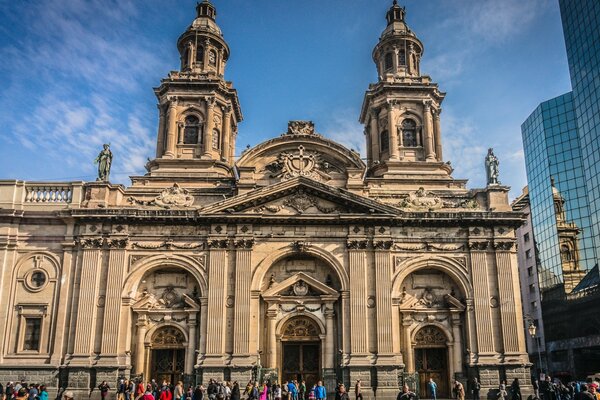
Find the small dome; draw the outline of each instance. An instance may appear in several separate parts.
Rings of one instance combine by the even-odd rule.
[[[189,29],[190,30],[195,30],[200,31],[211,32],[223,37],[221,30],[214,20],[206,17],[200,17],[195,19]]]

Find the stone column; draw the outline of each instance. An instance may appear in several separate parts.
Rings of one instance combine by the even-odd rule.
[[[266,312],[267,322],[267,326],[268,330],[267,335],[268,352],[267,357],[267,368],[272,369],[277,369],[277,339],[276,335],[277,311],[276,309],[271,309]]]
[[[159,111],[159,119],[157,139],[156,158],[160,158],[163,154],[165,145],[164,140],[165,142],[165,111],[161,104],[158,104],[157,107]]]
[[[136,325],[137,329],[136,345],[135,364],[135,374],[142,374],[144,371],[145,349],[145,338],[147,329],[146,320],[146,315],[138,315],[138,320]]]
[[[400,325],[401,317],[398,304],[392,304],[392,316],[391,314],[392,322],[392,352],[396,355],[400,354],[401,350],[400,335]]]
[[[187,354],[185,358],[185,374],[191,374],[193,373],[195,358],[195,353],[198,340],[197,339],[196,329],[197,325],[197,319],[196,314],[190,314],[188,324],[189,331],[188,334],[188,341]]]
[[[115,357],[119,354],[118,347],[118,340],[121,330],[120,324],[121,318],[115,317],[120,314],[121,306],[121,293],[126,267],[126,254],[127,238],[116,238],[108,241],[108,244],[111,249],[109,259],[106,281],[106,286],[102,340],[101,351],[101,356],[111,356]]]
[[[414,359],[414,352],[413,347],[411,341],[410,328],[413,323],[412,317],[409,315],[403,315],[402,324],[403,328],[404,350],[404,355],[406,372],[410,373],[415,372]]]
[[[390,147],[390,159],[395,160],[399,160],[399,150],[398,133],[395,121],[394,104],[391,100],[388,104],[388,127]]]
[[[206,72],[208,71],[210,64],[209,60],[209,56],[210,48],[209,50],[210,44],[210,40],[208,39],[207,38],[204,42],[204,56],[203,61],[204,59],[203,66],[203,71]]]
[[[494,353],[494,333],[492,327],[492,319],[491,310],[489,304],[490,295],[489,291],[488,272],[486,253],[489,246],[489,241],[474,241],[469,243],[471,254],[471,273],[473,281],[474,295],[474,305],[477,330],[477,335],[478,350],[481,355],[490,355]]]
[[[212,239],[208,241],[209,249],[208,288],[208,321],[210,321],[207,327],[207,343],[206,354],[207,358],[212,356],[217,364],[221,361],[225,351],[226,317],[226,309],[225,305],[227,293],[227,277],[228,273],[227,262],[227,254],[228,240],[224,238]]]
[[[223,113],[222,130],[221,128],[222,136],[222,142],[220,152],[221,155],[220,158],[225,160],[229,164],[231,164],[231,159],[230,161],[229,155],[231,128],[231,115],[232,109],[230,105],[223,107]]]
[[[228,158],[230,161],[230,165],[233,165],[235,162],[235,151],[237,132],[237,128],[235,127],[234,126],[232,130],[231,128],[230,143],[228,149]],[[232,115],[230,119],[231,122],[234,122],[233,115]]]
[[[202,157],[203,158],[211,159],[212,149],[212,135],[214,128],[214,107],[216,102],[215,98],[206,98],[207,118],[204,133],[203,131],[204,137],[203,139],[204,143],[204,151]]]
[[[366,272],[367,268],[366,257],[366,251],[368,244],[367,239],[361,239],[357,240],[348,240],[347,245],[349,253],[349,278],[353,286],[350,292],[350,325],[352,334],[351,336],[350,347],[352,356],[360,355],[365,356],[369,353],[369,347],[367,308],[367,281]]]
[[[251,257],[254,240],[248,237],[233,241],[236,250],[235,263],[235,297],[234,320],[234,356],[249,356],[250,312],[250,287],[252,278],[251,263]]]
[[[97,299],[98,285],[100,266],[102,239],[98,238],[92,239],[83,239],[80,243],[83,248],[81,260],[81,275],[77,311],[75,319],[76,321],[74,351],[74,356],[82,356],[89,357],[92,352],[93,337],[95,333],[93,328],[96,317],[97,309],[96,303]]]
[[[371,143],[372,149],[371,147],[372,157],[373,161],[380,161],[380,148],[379,139],[378,116],[378,110],[373,108],[370,112],[370,133],[372,141]]]
[[[461,330],[460,328],[461,324],[460,315],[455,313],[452,316],[452,329],[454,341],[453,345],[454,357],[453,355],[454,363],[454,372],[462,375],[463,371],[462,353],[463,345],[462,346]]]
[[[494,242],[496,264],[498,276],[500,313],[501,315],[503,344],[504,353],[513,355],[526,353],[521,302],[518,274],[516,270],[516,261],[511,253],[515,245],[514,241],[503,241],[501,242]]]
[[[175,158],[175,153],[177,130],[177,100],[173,98],[169,104],[168,121],[167,143],[166,150],[164,154],[165,158]]]
[[[369,130],[365,128],[363,132],[366,142],[367,157],[367,161],[368,167],[371,167],[373,164],[372,142],[372,141],[370,133],[369,135]]]
[[[433,124],[431,110],[430,102],[426,101],[423,105],[424,128],[425,150],[426,161],[436,161],[435,154],[433,139]]]
[[[326,328],[325,353],[325,368],[329,368],[331,369],[335,368],[335,354],[334,350],[335,346],[334,323],[334,316],[333,305],[329,304],[325,310]]]
[[[206,296],[200,299],[201,303],[200,320],[200,333],[201,339],[199,349],[199,358],[206,354],[207,334],[207,329],[208,307],[208,300]]]
[[[435,150],[438,161],[443,161],[442,151],[441,132],[441,123],[440,118],[441,108],[434,113],[434,128]]]
[[[375,240],[373,244],[375,255],[375,275],[376,297],[377,342],[378,357],[385,356],[393,356],[392,319],[392,308],[391,293],[392,271],[390,249],[392,245],[392,241],[388,239],[384,240]]]

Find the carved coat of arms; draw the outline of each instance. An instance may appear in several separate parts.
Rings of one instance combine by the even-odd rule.
[[[300,176],[308,177],[318,181],[327,181],[333,178],[329,173],[339,169],[329,163],[323,160],[319,153],[312,151],[307,151],[301,144],[296,152],[284,152],[279,155],[278,160],[266,166],[266,169],[270,171],[272,177],[279,177],[285,180]]]

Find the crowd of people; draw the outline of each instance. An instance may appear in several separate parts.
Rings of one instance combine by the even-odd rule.
[[[32,383],[28,384],[24,380],[16,383],[12,382],[8,382],[4,387],[0,382],[0,400],[32,400],[36,399],[43,400],[47,400],[49,395],[45,385],[34,384]]]

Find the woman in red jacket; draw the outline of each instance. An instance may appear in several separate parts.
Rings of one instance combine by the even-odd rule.
[[[161,392],[160,399],[158,400],[173,400],[173,397],[169,387],[168,386],[164,386]]]

